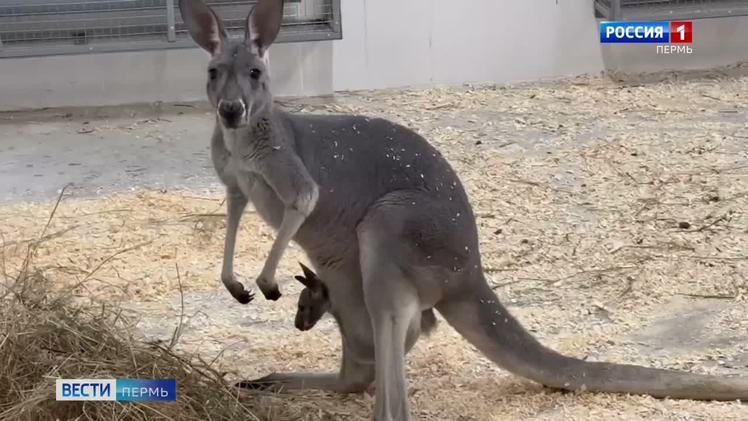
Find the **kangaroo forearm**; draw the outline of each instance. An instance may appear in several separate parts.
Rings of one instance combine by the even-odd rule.
[[[229,191],[227,194],[227,225],[224,246],[223,262],[221,274],[221,281],[225,287],[238,302],[245,304],[253,300],[253,295],[251,291],[245,289],[243,284],[236,280],[234,276],[233,265],[233,260],[237,233],[242,214],[249,200],[240,193],[235,191]]]
[[[290,152],[281,154],[280,152],[271,159],[269,157],[256,164],[257,171],[276,194],[279,200],[287,207],[298,211],[305,216],[309,215],[316,205],[319,196],[317,184],[308,172],[305,166],[297,156]]]
[[[304,215],[305,218],[311,214],[315,207],[318,199],[318,187],[311,179],[305,178],[300,183],[304,188],[299,189],[297,193],[291,197],[285,198],[284,202],[286,205]]]
[[[277,266],[290,242],[315,206],[318,198],[318,188],[307,172],[300,160],[293,156],[285,156],[285,160],[261,166],[263,176],[285,206],[283,218],[276,237],[262,272],[263,279],[273,280]]]
[[[262,271],[263,276],[268,279],[274,279],[275,274],[278,264],[290,242],[306,219],[305,213],[293,208],[287,208],[284,212],[284,216],[276,237]]]
[[[224,279],[233,277],[233,260],[235,249],[236,238],[242,214],[246,207],[248,200],[240,194],[234,193],[228,193],[226,198],[227,204],[226,235],[225,234],[223,261],[221,276]]]

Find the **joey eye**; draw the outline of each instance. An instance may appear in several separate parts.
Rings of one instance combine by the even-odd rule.
[[[303,311],[301,312],[305,311],[305,307],[304,306],[300,306],[298,307],[299,311]]]
[[[261,71],[260,70],[256,68],[252,68],[249,74],[252,79],[256,80],[260,77],[261,73]]]
[[[209,68],[208,71],[209,79],[211,80],[215,80],[217,77],[217,70],[214,68]]]

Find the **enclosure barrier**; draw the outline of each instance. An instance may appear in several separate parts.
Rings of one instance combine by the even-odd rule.
[[[686,20],[704,18],[713,18],[748,15],[748,1],[744,0],[595,0],[594,5],[596,17],[608,20],[630,21],[645,20]]]
[[[125,51],[136,51],[195,47],[194,43],[188,36],[178,8],[178,0],[0,0],[0,58]],[[342,39],[340,8],[340,0],[286,0],[282,27],[277,42],[294,42]],[[223,20],[229,33],[240,33],[244,30],[246,14],[258,0],[205,0]]]

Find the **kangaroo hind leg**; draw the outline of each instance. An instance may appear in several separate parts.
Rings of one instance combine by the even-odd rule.
[[[365,303],[371,319],[374,334],[375,354],[375,398],[374,421],[406,421],[410,419],[407,401],[407,382],[405,376],[405,356],[407,349],[408,333],[414,323],[420,324],[421,310],[417,290],[403,269],[408,266],[407,258],[408,254],[398,232],[396,219],[401,217],[396,208],[378,208],[367,216],[358,227],[360,258]]]

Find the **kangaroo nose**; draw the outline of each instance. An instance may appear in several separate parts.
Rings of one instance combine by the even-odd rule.
[[[231,119],[239,117],[244,114],[245,110],[244,102],[240,100],[229,101],[221,100],[218,107],[219,112],[223,117]]]

